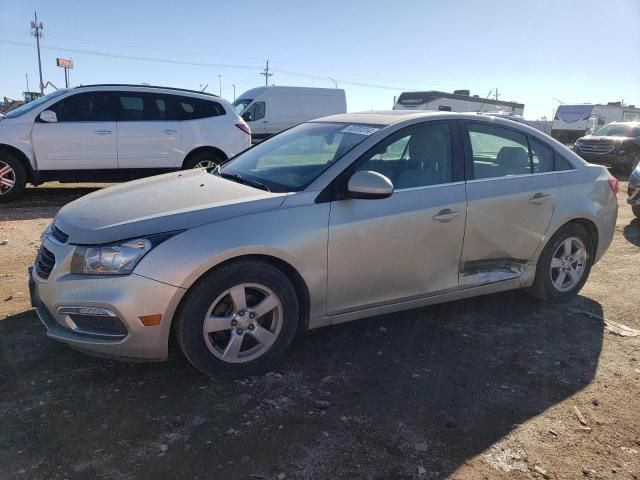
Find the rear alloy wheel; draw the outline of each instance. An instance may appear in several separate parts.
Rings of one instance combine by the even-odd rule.
[[[24,189],[26,184],[26,174],[22,163],[9,154],[2,152],[0,155],[0,203],[12,201],[20,195]]]
[[[564,302],[569,300],[578,293],[588,278],[593,260],[594,249],[590,235],[585,228],[578,224],[570,224],[559,230],[549,241],[540,256],[536,269],[536,274],[534,282],[529,292],[540,299],[552,302]]]
[[[568,238],[558,246],[552,258],[550,269],[551,280],[555,288],[560,292],[568,292],[577,286],[581,280],[585,272],[587,255],[585,246],[581,239],[573,237]]]
[[[208,169],[216,166],[222,163],[223,161],[219,154],[209,151],[203,151],[197,153],[193,155],[188,159],[184,162],[183,169],[202,168]]]
[[[175,333],[181,349],[190,362],[201,371],[208,374],[225,374],[231,376],[252,375],[269,369],[284,353],[297,331],[299,310],[295,289],[287,277],[271,264],[253,260],[240,260],[214,270],[206,275],[188,292],[176,317]]]

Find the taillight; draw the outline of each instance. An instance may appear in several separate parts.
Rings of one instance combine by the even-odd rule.
[[[619,182],[617,178],[613,177],[612,177],[608,179],[608,183],[614,195],[617,196],[617,195],[619,191]]]
[[[249,135],[251,135],[251,131],[248,125],[247,125],[243,123],[239,123],[234,125],[244,132]]]

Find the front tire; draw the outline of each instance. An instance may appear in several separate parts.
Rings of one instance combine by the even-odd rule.
[[[594,254],[594,246],[591,236],[583,226],[578,224],[569,224],[554,234],[545,247],[541,254],[537,264],[534,282],[529,291],[532,295],[542,300],[554,303],[567,302],[577,295],[587,280],[592,266]]]
[[[27,177],[24,165],[19,160],[9,153],[5,152],[0,152],[0,203],[9,202],[14,200],[21,195],[25,188]]]
[[[241,260],[213,270],[207,274],[187,293],[176,319],[175,331],[178,343],[184,355],[197,369],[209,375],[218,374],[234,377],[252,375],[269,370],[284,354],[295,335],[299,321],[299,304],[294,287],[283,273],[269,263],[252,260]]]

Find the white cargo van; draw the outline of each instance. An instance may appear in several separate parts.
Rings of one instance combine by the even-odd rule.
[[[250,127],[253,141],[259,141],[297,124],[313,119],[334,114],[346,113],[346,98],[344,90],[340,89],[315,88],[282,86],[266,86],[252,89],[247,91],[238,97],[233,104],[235,109]]]
[[[611,102],[606,105],[596,104],[576,104],[572,105],[564,104],[558,107],[555,114],[552,127],[551,136],[562,143],[571,144],[578,138],[594,132],[594,131],[607,124],[617,121],[629,122],[630,121],[640,121],[640,108],[637,108],[633,105],[622,105],[621,102]]]

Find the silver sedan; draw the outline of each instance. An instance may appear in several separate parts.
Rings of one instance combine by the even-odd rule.
[[[97,355],[153,360],[166,359],[169,336],[174,334],[185,356],[202,372],[244,375],[267,369],[284,354],[297,332],[381,314],[512,289],[525,289],[543,301],[566,302],[581,290],[592,267],[610,246],[617,217],[617,182],[603,167],[591,165],[543,133],[510,120],[470,114],[397,112],[335,115],[302,124],[245,151],[221,167],[165,174],[97,191],[63,207],[43,235],[41,249],[30,274],[32,302],[51,337]]]

